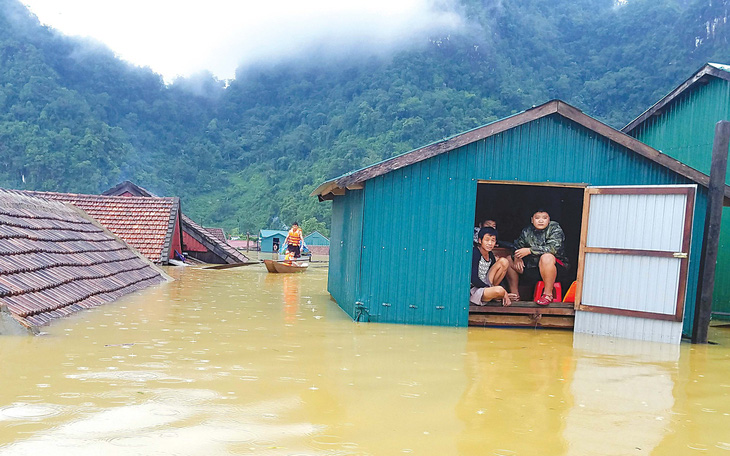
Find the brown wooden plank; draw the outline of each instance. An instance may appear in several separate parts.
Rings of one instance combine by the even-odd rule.
[[[719,244],[722,213],[722,191],[725,186],[727,160],[730,147],[730,121],[721,121],[716,123],[711,163],[711,179],[708,194],[708,200],[704,226],[704,236],[701,255],[700,270],[700,277],[697,295],[697,301],[694,315],[692,343],[707,343],[709,326],[711,318],[712,301]]]
[[[481,327],[490,326],[507,326],[553,328],[573,328],[574,324],[574,318],[563,316],[551,316],[547,315],[540,318],[534,318],[534,316],[522,315],[500,315],[478,314],[469,317],[469,326],[477,326]]]
[[[646,250],[638,249],[607,248],[598,247],[585,247],[584,253],[612,254],[623,255],[629,255],[653,257],[674,258],[675,252],[669,251]],[[684,251],[681,253],[688,253],[688,251]]]
[[[547,307],[533,307],[511,306],[502,306],[498,307],[494,306],[470,306],[470,314],[520,314],[543,315],[575,315],[575,309],[571,306]]]
[[[579,252],[576,283],[576,290],[574,308],[577,309],[581,301],[582,295],[582,289],[585,261],[585,250],[587,242],[588,223],[589,217],[590,200],[593,188],[587,188],[584,194],[583,210],[581,224],[581,231],[579,245]]]
[[[686,196],[685,223],[683,237],[682,251],[690,254],[692,229],[694,218],[694,211],[696,188],[690,188]],[[683,318],[686,297],[689,263],[689,256],[681,260],[677,302],[675,320],[680,322]]]
[[[554,187],[565,188],[585,188],[590,184],[586,183],[572,183],[550,182],[541,182],[519,181],[488,180],[478,179],[478,183],[483,184],[515,185],[534,186]]]
[[[679,194],[687,194],[688,187],[679,187],[635,186],[629,186],[627,187],[593,187],[589,189],[590,193],[595,194],[600,194],[605,195],[609,194],[620,195],[656,195]]]
[[[615,315],[627,316],[670,321],[681,321],[681,316],[678,320],[675,314],[665,314],[632,310],[624,309],[619,309],[597,306],[581,305],[578,306],[578,310]]]

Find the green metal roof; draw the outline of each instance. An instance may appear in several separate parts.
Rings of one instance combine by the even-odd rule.
[[[730,65],[715,63],[707,63],[689,78],[652,106],[620,130],[625,133],[629,134],[640,125],[653,116],[662,114],[667,106],[672,103],[685,92],[692,89],[698,84],[706,82],[707,78],[714,77],[730,81]]]
[[[362,188],[365,181],[458,148],[474,142],[503,132],[543,117],[556,114],[579,124],[610,140],[695,182],[706,187],[709,185],[709,177],[679,161],[668,156],[628,135],[617,130],[585,114],[578,109],[560,100],[553,100],[544,104],[452,137],[371,165],[323,183],[312,192],[310,196],[318,196],[321,200],[328,196],[342,194],[347,189]],[[707,65],[713,72],[722,73],[730,79],[730,74]],[[730,197],[730,188],[725,188],[726,199]]]
[[[287,236],[288,232],[283,230],[267,230],[262,229],[260,232],[259,237],[261,238],[265,238],[278,235],[281,236]]]

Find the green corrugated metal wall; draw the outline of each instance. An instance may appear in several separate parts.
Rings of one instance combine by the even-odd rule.
[[[330,264],[328,279],[328,290],[344,311],[353,318],[356,318],[355,302],[359,300],[362,235],[363,190],[349,191],[345,196],[337,197],[333,202],[332,226],[330,244]]]
[[[712,78],[707,85],[698,85],[696,89],[687,92],[681,96],[661,115],[650,118],[630,133],[643,142],[652,146],[694,168],[709,175],[715,125],[719,120],[730,120],[730,82],[719,78]],[[721,232],[713,300],[713,316],[717,318],[730,319],[730,270],[727,266],[730,262],[730,208],[725,208],[723,212]],[[730,168],[729,166],[726,182],[730,185]]]
[[[362,224],[362,259],[359,301],[363,302],[371,316],[370,321],[402,323],[465,326],[468,320],[469,273],[477,186],[479,179],[502,181],[584,183],[592,185],[656,185],[693,183],[688,180],[558,115],[552,115],[367,181],[364,191],[348,192],[346,197],[334,197],[332,249],[343,230],[347,199],[364,192]],[[695,218],[686,308],[685,333],[689,334],[695,298],[704,217]],[[344,267],[339,257],[330,256],[330,291],[343,309],[352,315],[353,302],[343,302],[331,291],[336,288],[344,296],[340,283],[346,273],[354,273],[353,265]],[[704,213],[706,192],[699,188],[697,206],[698,213]]]

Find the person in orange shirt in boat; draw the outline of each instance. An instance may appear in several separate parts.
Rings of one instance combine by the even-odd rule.
[[[289,251],[287,251],[285,255],[284,262],[286,264],[290,265],[294,264],[295,256],[293,252]]]
[[[285,242],[287,245],[287,251],[292,252],[295,258],[299,258],[301,255],[301,245],[303,241],[303,235],[302,231],[297,222],[294,222],[291,227],[286,238]]]

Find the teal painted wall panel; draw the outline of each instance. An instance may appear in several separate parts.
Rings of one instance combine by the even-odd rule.
[[[317,231],[316,231],[304,237],[305,244],[308,246],[329,246],[331,241]]]
[[[653,116],[630,133],[636,138],[672,157],[709,175],[715,126],[719,120],[730,120],[730,81],[712,77],[707,85],[700,85],[679,97],[659,116]],[[730,263],[730,208],[725,208],[723,212],[713,302],[713,318],[730,319],[730,268],[726,266]],[[730,167],[725,181],[730,185]]]
[[[328,290],[341,308],[352,318],[357,318],[355,303],[359,300],[362,236],[363,190],[348,191],[346,195],[336,198],[333,202],[333,208],[330,250],[330,268],[328,278]]]
[[[365,183],[362,242],[361,299],[368,308],[373,321],[399,323],[464,326],[468,321],[468,307],[471,246],[478,180],[533,182],[586,183],[592,185],[660,185],[693,183],[688,180],[560,116],[552,115],[369,180]],[[694,307],[698,269],[693,265],[689,274],[686,308],[689,314]],[[703,222],[695,219],[691,257],[694,263],[699,259]],[[339,215],[336,209],[333,214],[333,244]],[[697,207],[704,207],[705,192],[699,191]],[[331,269],[337,260],[331,257]]]

